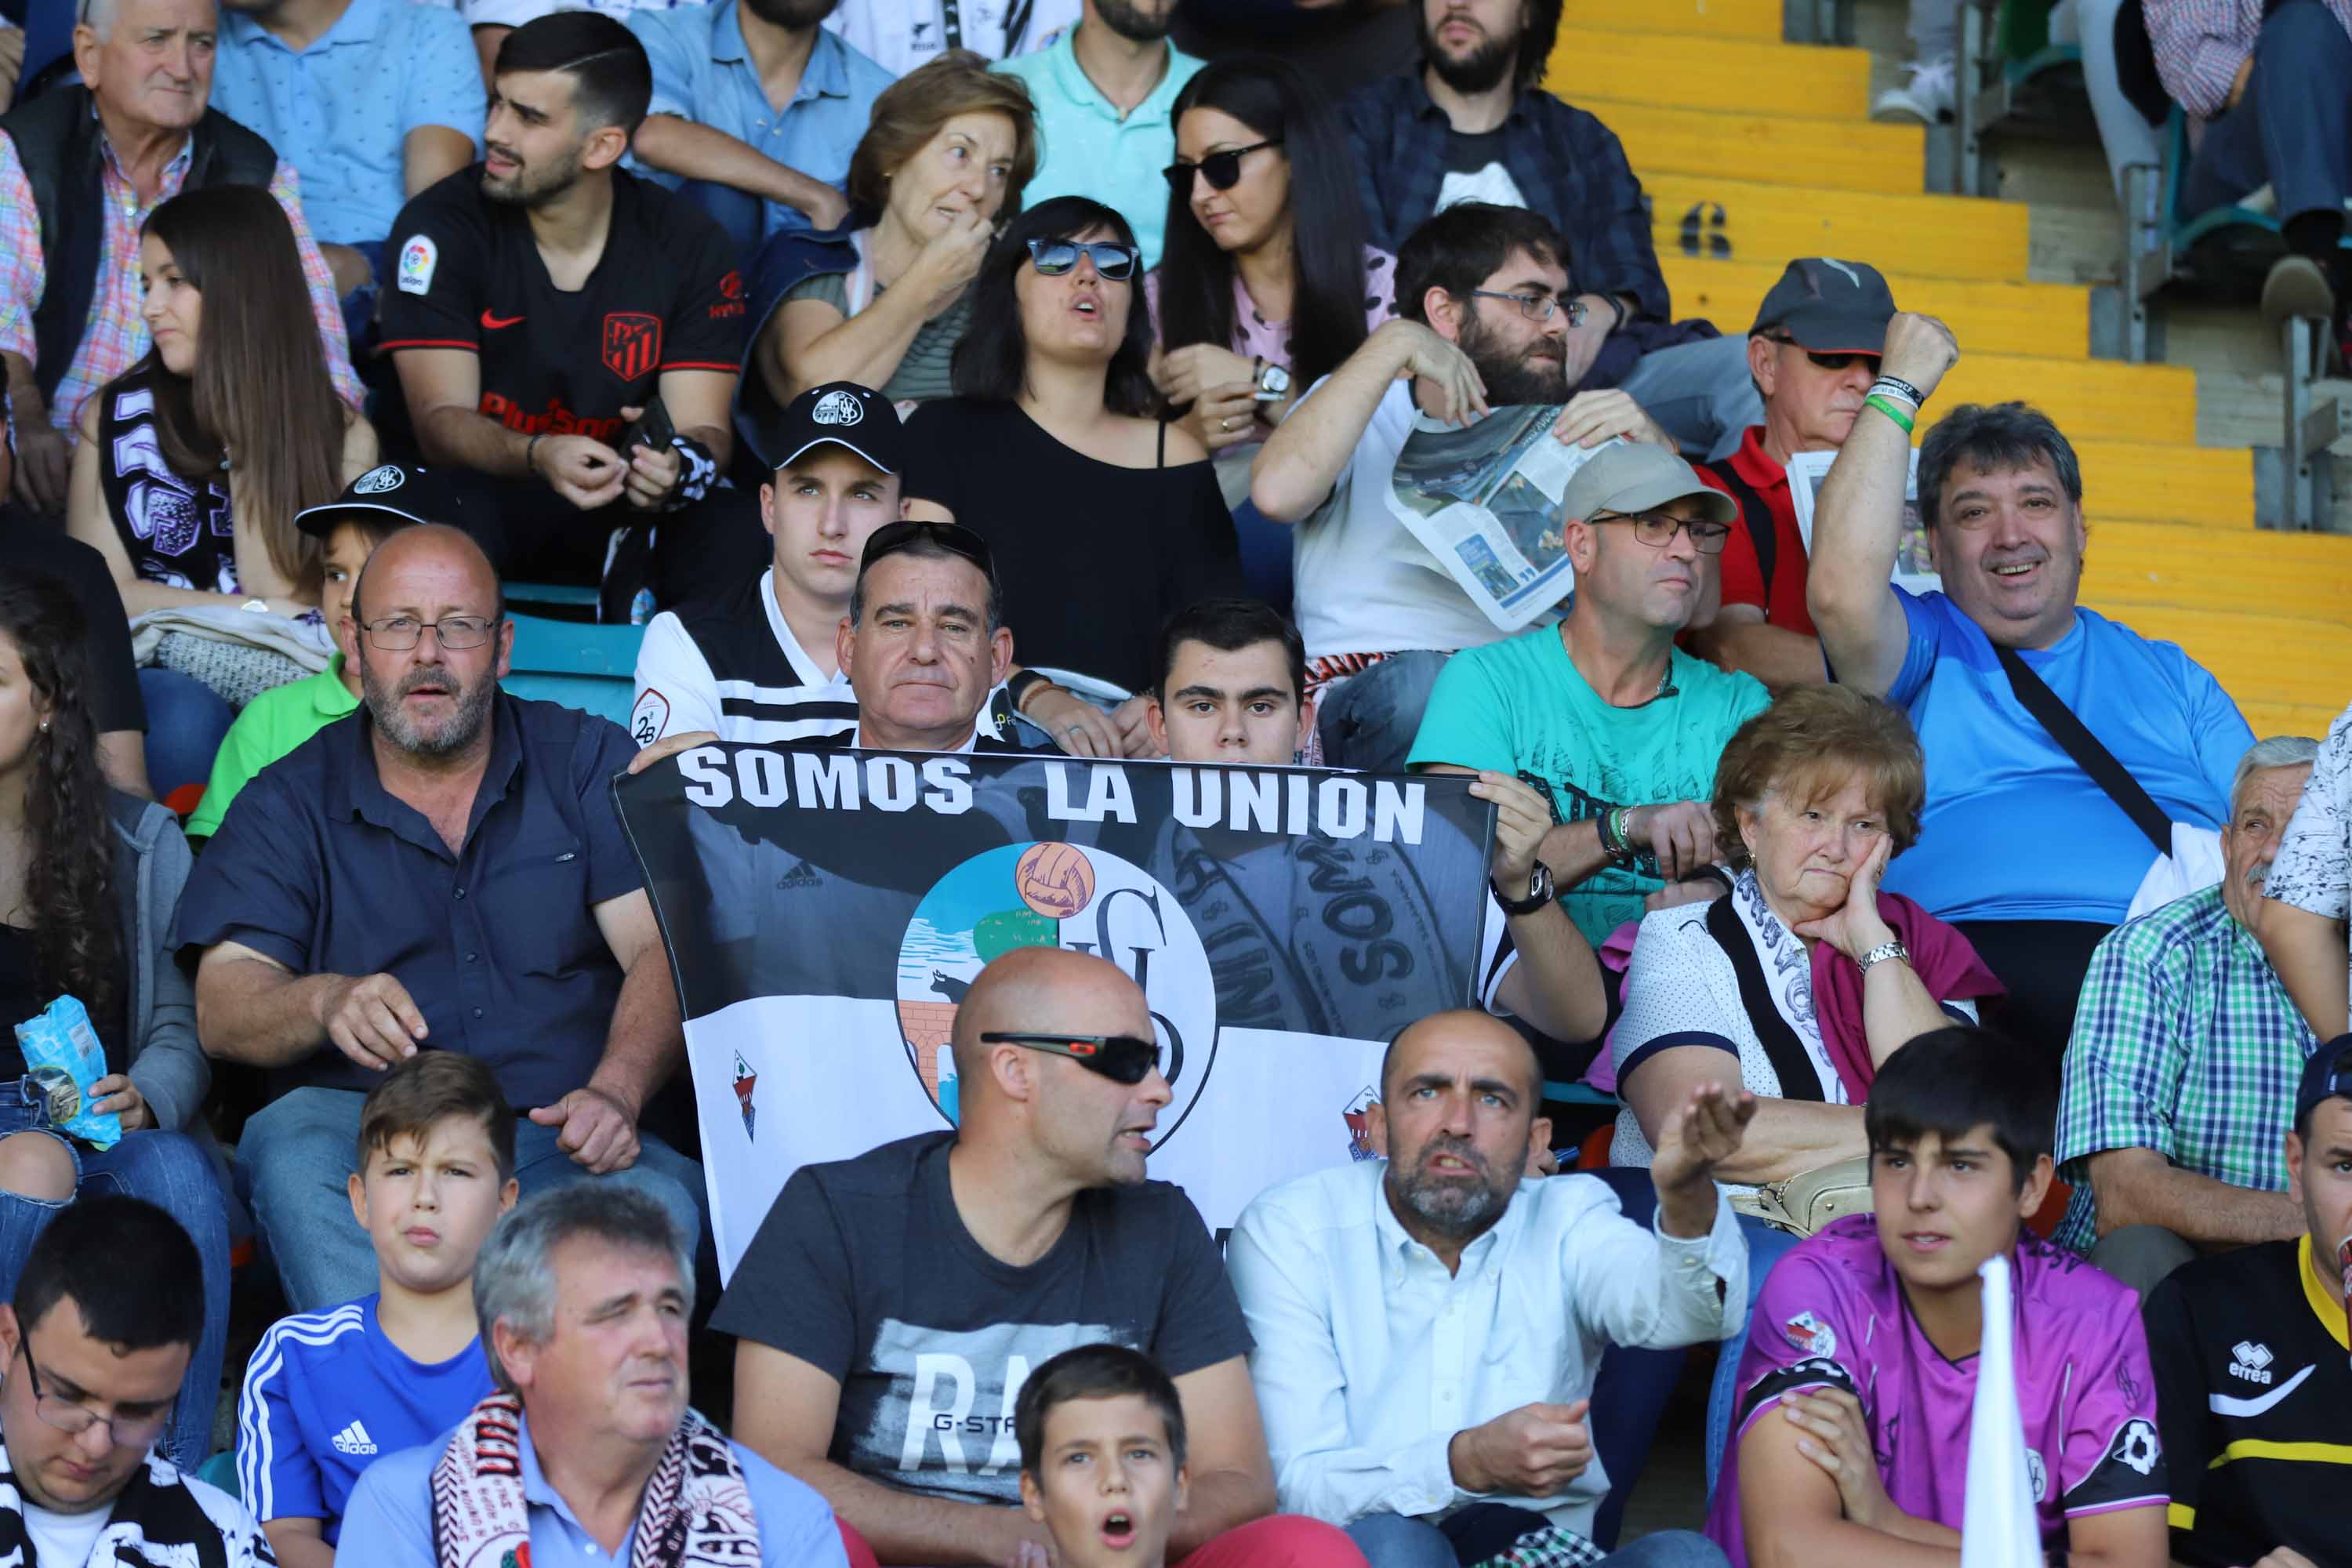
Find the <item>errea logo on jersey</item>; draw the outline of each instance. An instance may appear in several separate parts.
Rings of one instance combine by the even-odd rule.
[[[2228,1370],[2232,1376],[2258,1384],[2268,1385],[2273,1379],[2269,1368],[2273,1358],[2271,1351],[2263,1344],[2241,1341],[2232,1347],[2233,1363]]]

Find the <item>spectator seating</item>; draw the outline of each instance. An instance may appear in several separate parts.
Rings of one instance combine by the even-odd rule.
[[[518,609],[517,605],[558,611],[593,607],[596,590],[514,583],[507,587],[509,614],[516,626],[511,671],[501,684],[518,698],[560,701],[626,726],[633,695],[634,669],[644,630],[640,626],[609,626]]]
[[[1960,67],[1956,80],[1957,157],[1951,161],[1949,188],[1958,193],[1996,195],[1997,168],[1987,154],[1989,140],[2000,135],[2038,135],[2095,140],[2097,133],[2084,85],[2082,47],[2076,43],[2052,43],[2047,24],[2053,0],[1971,0],[1961,10]]]
[[[1869,123],[1870,56],[1860,48],[1782,43],[1783,6],[1741,0],[1570,0],[1546,85],[1617,128],[1652,202],[1656,242],[1678,315],[1705,317],[1727,332],[1743,332],[1765,290],[1792,254],[1852,255],[1885,271],[1899,304],[1952,320],[1967,353],[1925,415],[1927,424],[1958,403],[2023,397],[2047,409],[2080,445],[2092,530],[2084,599],[2152,636],[2177,640],[2220,678],[2259,732],[2320,732],[2352,686],[2352,648],[2340,635],[2341,605],[2352,581],[2352,538],[2256,531],[2255,456],[2243,447],[2198,447],[2198,381],[2189,367],[2091,358],[2091,289],[2034,279],[2032,209],[2024,204],[1921,192],[1925,130]]]

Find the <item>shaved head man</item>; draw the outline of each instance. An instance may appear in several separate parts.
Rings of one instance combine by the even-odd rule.
[[[346,624],[360,662],[363,700],[373,718],[377,763],[440,773],[480,763],[490,746],[491,701],[509,667],[514,626],[505,618],[499,582],[488,558],[474,540],[456,528],[430,523],[400,531],[372,553],[359,576]]]

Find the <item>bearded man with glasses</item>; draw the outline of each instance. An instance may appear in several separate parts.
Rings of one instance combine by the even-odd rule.
[[[422,1048],[459,1050],[488,1061],[519,1119],[515,1173],[524,1192],[592,1177],[639,1188],[662,1203],[683,1235],[698,1233],[703,1182],[699,1167],[638,1126],[646,1101],[676,1068],[684,1049],[677,1000],[650,903],[610,799],[610,781],[636,753],[621,726],[556,703],[521,700],[499,691],[513,642],[499,582],[480,547],[456,528],[418,524],[379,545],[361,574],[343,632],[362,671],[362,704],[260,773],[240,792],[183,897],[171,941],[194,964],[198,1029],[211,1056],[268,1068],[275,1099],[249,1121],[241,1147],[254,1174],[255,1205],[293,1310],[311,1312],[368,1293],[376,1274],[373,1247],[344,1195],[364,1095],[380,1073]]]
[[[1143,991],[1104,959],[1057,948],[1019,948],[990,963],[959,1006],[952,1032],[961,1097],[959,1126],[888,1143],[851,1160],[803,1166],[790,1178],[737,1268],[711,1326],[737,1336],[736,1438],[821,1492],[887,1564],[1048,1564],[1054,1556],[1047,1531],[1019,1507],[1014,1405],[1030,1371],[1063,1350],[1112,1342],[1150,1354],[1174,1380],[1189,1433],[1190,1491],[1166,1556],[1196,1568],[1339,1568],[1363,1561],[1338,1529],[1274,1512],[1276,1489],[1245,1358],[1252,1343],[1213,1239],[1180,1188],[1146,1180],[1146,1154],[1171,1094]]]

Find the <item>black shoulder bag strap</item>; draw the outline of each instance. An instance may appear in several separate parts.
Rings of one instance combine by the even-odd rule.
[[[1767,500],[1736,470],[1730,459],[1701,465],[1706,472],[1722,481],[1738,502],[1754,547],[1762,585],[1766,621],[1770,621],[1771,593],[1777,560],[1777,521]]]
[[[2124,767],[2012,648],[1996,644],[1993,648],[2018,700],[2083,771],[2126,813],[2162,857],[2172,853],[2172,824],[2167,815]]]
[[[1705,921],[1709,934],[1726,952],[1733,966],[1748,1020],[1780,1080],[1781,1100],[1823,1102],[1824,1099],[1819,1070],[1771,994],[1754,942],[1733,904],[1736,893],[1711,900]]]

